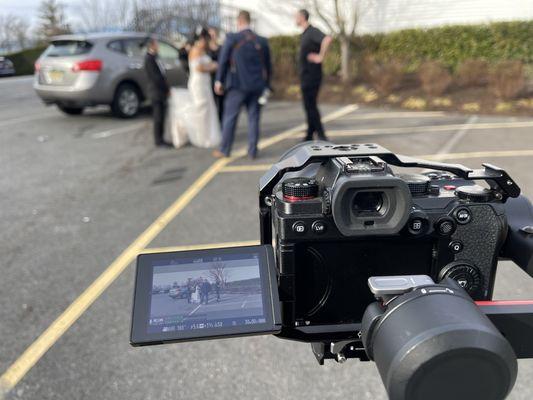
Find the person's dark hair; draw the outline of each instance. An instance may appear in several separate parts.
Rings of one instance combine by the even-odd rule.
[[[309,12],[305,9],[300,9],[298,12],[299,14],[303,16],[306,21],[308,21],[310,16]]]
[[[201,39],[206,39],[204,40],[208,41],[210,40],[210,36],[208,30],[204,27],[200,27],[198,28],[197,28],[193,36],[193,42],[195,42]]]
[[[238,19],[244,20],[246,23],[250,24],[251,20],[251,17],[249,12],[245,10],[240,10],[238,14]]]

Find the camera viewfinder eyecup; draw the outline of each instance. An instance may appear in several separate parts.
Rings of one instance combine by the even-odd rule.
[[[510,344],[463,290],[452,280],[447,279],[439,284],[428,284],[413,287],[410,291],[402,290],[395,296],[390,290],[385,294],[374,294],[382,301],[370,304],[365,311],[362,322],[362,340],[368,356],[375,361],[383,382],[391,400],[441,400],[504,399],[511,390],[516,380],[517,370],[516,356]]]

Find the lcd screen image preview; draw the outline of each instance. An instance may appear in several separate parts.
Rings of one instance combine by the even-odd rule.
[[[180,260],[180,264],[154,265],[148,333],[182,331],[259,324],[265,323],[259,261],[258,255],[248,254],[185,260]]]

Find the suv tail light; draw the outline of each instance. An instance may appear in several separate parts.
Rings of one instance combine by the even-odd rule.
[[[41,67],[40,63],[37,60],[34,65],[34,68],[35,72],[39,72]]]
[[[101,71],[103,65],[102,60],[96,59],[92,60],[88,60],[82,61],[75,63],[72,67],[72,71],[74,72],[85,71]]]

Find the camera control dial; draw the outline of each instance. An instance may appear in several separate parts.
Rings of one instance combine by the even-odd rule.
[[[457,188],[455,193],[460,199],[472,202],[489,202],[494,199],[494,192],[491,190],[478,185],[471,185],[469,186],[461,186]]]
[[[318,185],[315,179],[311,178],[303,177],[298,177],[296,178],[290,178],[283,182],[282,187],[282,191],[284,199],[288,201],[297,201],[310,199],[315,198],[318,194]]]
[[[445,278],[450,278],[454,280],[471,295],[476,294],[481,287],[482,283],[482,277],[478,268],[467,263],[461,262],[454,262],[444,267],[440,272],[438,277],[439,281]]]

